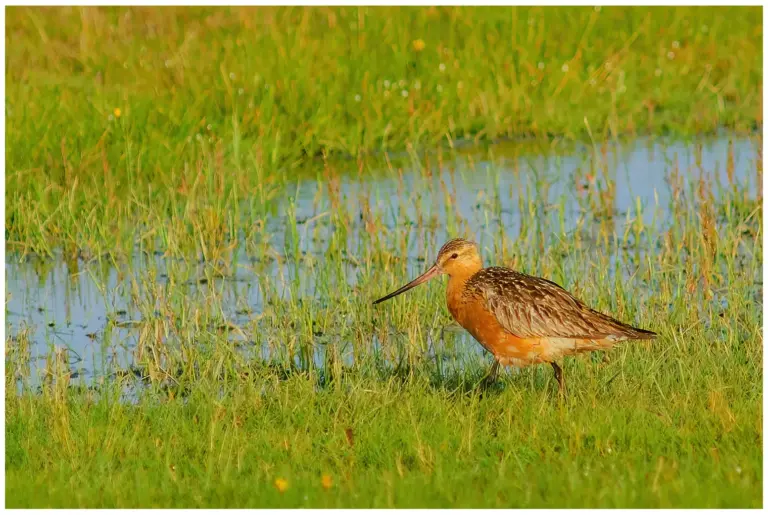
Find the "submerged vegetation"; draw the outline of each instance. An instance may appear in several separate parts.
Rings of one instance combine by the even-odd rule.
[[[7,9],[6,190],[6,500],[8,506],[173,507],[757,507],[762,505],[762,134],[762,29],[760,8],[150,8],[29,8]],[[473,388],[490,363],[477,344],[451,322],[439,284],[420,287],[380,307],[370,302],[426,269],[444,239],[463,235],[478,241],[487,265],[504,265],[553,280],[598,309],[660,334],[658,339],[564,361],[570,397],[560,401],[550,369],[508,370],[493,388]]]

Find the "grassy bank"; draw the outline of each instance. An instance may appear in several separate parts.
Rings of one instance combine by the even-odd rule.
[[[529,135],[543,139],[605,140],[620,135],[669,133],[685,137],[725,127],[746,132],[761,126],[762,34],[760,8],[405,8],[111,9],[23,7],[7,9],[6,224],[9,249],[50,255],[56,247],[71,253],[123,255],[152,228],[181,216],[198,225],[225,224],[230,232],[250,226],[259,212],[241,211],[243,200],[261,209],[309,156],[427,147],[463,138],[482,140]],[[341,167],[366,172],[366,163],[346,164]]]

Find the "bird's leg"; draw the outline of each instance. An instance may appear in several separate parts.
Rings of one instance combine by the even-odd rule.
[[[565,396],[565,384],[564,379],[563,372],[561,368],[554,360],[551,364],[554,370],[554,374],[559,386],[559,390],[562,395]]]
[[[494,361],[489,371],[477,385],[485,387],[489,386],[495,382],[497,378],[498,374],[499,366],[500,366],[499,361],[494,358]]]
[[[494,359],[493,363],[489,372],[488,377],[489,381],[495,382],[497,380],[499,368],[500,368],[500,364],[498,360]]]

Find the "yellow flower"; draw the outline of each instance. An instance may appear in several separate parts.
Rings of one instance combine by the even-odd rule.
[[[115,118],[119,118],[121,115],[121,109],[117,107],[115,109],[114,107],[113,113],[115,117]]]
[[[327,474],[323,474],[321,478],[321,483],[322,487],[326,490],[330,489],[333,485],[333,482],[331,476]]]
[[[425,47],[426,46],[425,42],[421,39],[417,39],[412,42],[413,48],[416,52],[421,52]]]
[[[284,493],[288,488],[288,481],[282,478],[277,478],[274,483],[275,488],[281,493]]]

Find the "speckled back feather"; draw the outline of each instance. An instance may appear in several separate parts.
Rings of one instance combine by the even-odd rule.
[[[493,313],[503,328],[519,338],[551,337],[582,339],[608,339],[618,341],[628,339],[650,339],[656,337],[655,333],[630,326],[588,307],[554,282],[521,273],[502,267],[491,267],[480,270],[467,281],[463,296],[482,298],[488,310]]]

